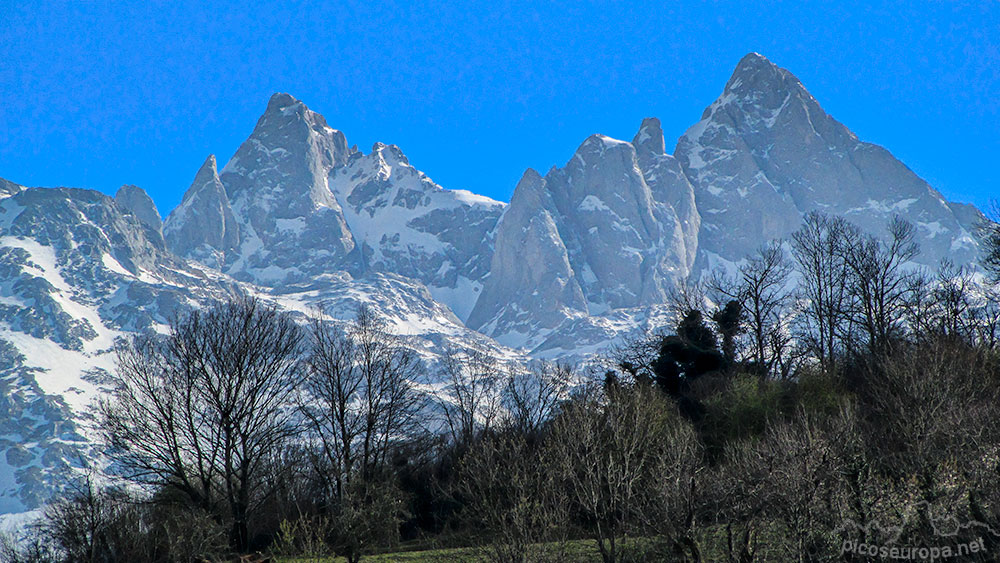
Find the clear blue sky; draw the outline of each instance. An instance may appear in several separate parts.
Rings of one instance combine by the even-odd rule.
[[[286,91],[303,100],[367,153],[375,140],[398,144],[414,164],[446,188],[465,188],[506,201],[526,166],[542,170],[564,163],[591,132],[630,140],[644,116],[661,117],[669,148],[720,92],[740,56],[755,50],[796,74],[826,109],[864,139],[883,145],[950,198],[982,204],[1000,193],[1000,3],[990,0],[968,3],[907,1],[894,3],[622,2],[511,3],[502,0],[428,3],[363,1],[260,3],[253,8],[196,1],[148,2],[35,2],[0,0],[0,176],[25,185],[89,187],[112,193],[124,182],[146,187],[164,215],[177,204],[204,158],[212,152],[224,163],[249,134],[273,91]]]

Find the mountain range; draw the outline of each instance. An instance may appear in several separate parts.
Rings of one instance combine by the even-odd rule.
[[[243,292],[260,294],[301,317],[321,303],[335,319],[349,320],[362,302],[374,307],[430,364],[449,347],[477,347],[518,362],[534,358],[581,361],[628,333],[664,325],[670,290],[719,268],[731,268],[759,245],[794,232],[805,213],[816,210],[841,215],[876,233],[897,213],[915,224],[922,249],[918,262],[933,266],[946,257],[957,263],[972,263],[979,253],[974,231],[983,215],[972,206],[950,202],[882,147],[864,142],[827,113],[792,74],[753,52],[742,58],[722,92],[668,152],[659,120],[645,118],[630,142],[596,134],[584,140],[564,165],[542,173],[527,169],[507,204],[463,190],[444,189],[412,165],[398,146],[377,143],[365,154],[302,102],[284,93],[273,95],[249,137],[220,171],[215,156],[207,156],[179,205],[163,219],[153,200],[139,187],[126,185],[113,198],[96,191],[70,188],[30,188],[0,179],[0,514],[35,509],[58,490],[65,477],[84,468],[94,454],[87,406],[99,395],[114,364],[111,351],[116,337],[143,330],[164,331],[173,315]]]

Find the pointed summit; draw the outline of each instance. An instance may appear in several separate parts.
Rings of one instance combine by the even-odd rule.
[[[749,53],[740,60],[725,87],[725,92],[736,91],[748,91],[754,89],[771,89],[784,87],[785,79],[790,76],[796,85],[799,81],[786,70],[780,68],[765,57],[757,53]]]
[[[319,272],[341,267],[356,272],[360,266],[354,251],[356,244],[343,216],[343,210],[329,187],[329,175],[347,164],[352,156],[344,134],[328,126],[326,119],[289,94],[273,94],[250,136],[220,172],[219,177],[239,226],[240,243],[250,245],[232,255],[239,257],[226,272],[242,280],[272,283],[290,283],[304,279]],[[308,260],[291,249],[297,249],[310,256]]]
[[[180,205],[171,212],[164,224],[164,237],[170,250],[176,254],[192,259],[219,269],[224,261],[224,253],[236,247],[239,243],[239,228],[232,211],[227,194],[217,172],[215,155],[210,155],[199,169],[190,187],[185,194]]]
[[[665,153],[665,142],[660,120],[654,117],[649,117],[643,119],[639,130],[633,139],[632,142],[638,152],[652,153],[657,155]]]
[[[393,163],[409,164],[408,159],[398,146],[394,144],[387,144],[380,142],[375,142],[372,149],[372,154],[380,156],[383,159]]]
[[[739,61],[722,94],[706,109],[701,120],[690,127],[678,142],[674,154],[695,189],[698,208],[704,210],[699,247],[725,260],[739,261],[765,241],[786,237],[799,227],[802,214],[815,210],[846,216],[869,232],[881,232],[892,214],[905,209],[907,216],[929,224],[940,225],[956,237],[932,237],[921,247],[930,264],[951,252],[949,244],[962,237],[963,228],[939,195],[881,147],[861,142],[849,129],[829,115],[793,74],[754,52]],[[906,207],[896,209],[891,202],[907,201]]]
[[[326,177],[330,170],[345,163],[351,153],[343,133],[329,127],[323,116],[311,110],[302,102],[287,93],[275,93],[270,99],[253,132],[219,174],[235,207],[256,205],[268,202],[267,214],[283,218],[302,217],[318,207],[336,208],[337,204],[326,186]]]
[[[213,154],[207,158],[199,169],[192,184],[192,186],[205,184],[212,181],[218,180],[217,163],[215,155]],[[187,198],[191,191],[189,190],[184,197]]]
[[[799,103],[815,103],[815,101],[798,79],[787,70],[779,67],[763,56],[757,53],[750,53],[743,57],[737,65],[726,85],[722,97],[716,101],[718,105],[734,104],[750,112],[759,114],[764,120],[782,110],[790,99]]]

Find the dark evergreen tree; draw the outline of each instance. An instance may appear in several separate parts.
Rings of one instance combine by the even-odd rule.
[[[725,362],[715,335],[707,325],[702,312],[696,309],[690,309],[678,325],[676,334],[666,337],[662,340],[658,357],[652,364],[656,384],[666,393],[677,400],[682,412],[691,419],[698,419],[704,408],[688,394],[690,383],[702,375],[723,369]]]
[[[736,300],[730,300],[721,308],[714,313],[712,317],[713,321],[715,322],[722,337],[722,352],[725,363],[728,368],[736,363],[736,339],[743,329],[742,323],[743,319],[743,308],[740,302]]]

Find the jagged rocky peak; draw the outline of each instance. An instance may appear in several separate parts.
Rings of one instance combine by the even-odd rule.
[[[239,243],[239,226],[232,211],[226,191],[218,175],[215,156],[211,154],[200,168],[180,204],[167,218],[164,229],[164,236],[169,249],[178,255],[190,258],[212,267],[221,268],[225,261],[225,253],[234,249]]]
[[[215,154],[210,154],[203,163],[196,174],[191,186],[204,184],[210,182],[215,182],[219,180],[217,165],[217,160]]]
[[[555,328],[568,317],[587,313],[587,303],[572,267],[568,251],[559,232],[558,215],[544,178],[531,168],[525,172],[514,191],[508,208],[498,228],[490,276],[486,281],[483,291],[467,321],[467,325],[497,337],[500,341],[519,346],[526,344],[517,340],[518,335],[528,332],[525,328],[548,330]]]
[[[253,206],[285,218],[305,215],[318,206],[337,208],[337,204],[326,187],[326,176],[331,169],[345,164],[352,153],[342,132],[332,129],[323,116],[309,109],[304,103],[286,93],[276,93],[270,99],[266,109],[248,140],[242,144],[234,156],[219,174],[234,205]]]
[[[790,84],[794,86],[799,82],[786,70],[782,69],[759,53],[753,52],[747,54],[739,61],[725,87],[723,92],[736,94],[754,92],[772,92],[778,90],[787,89],[786,80],[791,79]]]
[[[691,189],[675,159],[662,153],[663,139],[657,120],[646,120],[634,144],[597,134],[587,138],[563,168],[553,168],[543,178],[529,169],[519,183],[498,229],[491,273],[468,323],[509,344],[532,347],[536,342],[532,338],[580,316],[599,315],[614,310],[662,302],[677,279],[685,277],[694,255],[697,222]],[[675,208],[675,201],[684,203],[682,213]]]
[[[162,219],[151,197],[140,187],[133,185],[123,185],[117,192],[114,199],[116,203],[124,209],[134,215],[144,224],[148,226],[158,233],[162,233]]]
[[[636,148],[638,163],[654,201],[671,209],[676,220],[673,233],[673,244],[679,249],[683,250],[683,270],[688,272],[694,263],[698,246],[698,235],[701,223],[701,219],[696,203],[694,189],[677,159],[673,155],[665,154],[665,142],[660,120],[654,117],[648,117],[643,120],[637,133],[634,137],[632,143]]]
[[[288,124],[297,121],[301,121],[317,132],[324,133],[328,130],[334,131],[329,127],[324,116],[311,110],[301,101],[287,93],[274,93],[269,100],[265,112],[258,122],[258,129],[261,125]],[[339,135],[343,139],[343,134],[338,131]],[[345,143],[344,148],[346,153],[347,148]]]
[[[239,229],[239,246],[226,261],[226,272],[241,280],[268,285],[295,283],[322,272],[343,269],[357,272],[359,265],[355,242],[344,219],[341,207],[329,186],[328,179],[332,170],[345,166],[351,155],[344,134],[329,127],[325,118],[289,94],[280,93],[273,95],[252,133],[219,174]]]
[[[660,155],[665,153],[665,145],[664,136],[659,118],[654,117],[649,117],[643,119],[639,130],[633,139],[632,143],[638,154],[646,153]]]
[[[785,237],[799,227],[803,213],[815,210],[844,216],[871,232],[882,232],[887,221],[899,213],[916,224],[925,236],[923,260],[929,264],[954,251],[965,260],[975,259],[975,244],[970,235],[972,226],[957,216],[940,195],[882,147],[861,141],[849,129],[831,117],[793,74],[753,52],[740,61],[721,95],[705,109],[702,119],[681,136],[674,153],[694,187],[702,219],[701,248],[727,261],[738,261],[767,240]]]
[[[463,190],[444,189],[411,164],[398,146],[379,142],[374,144],[370,154],[352,154],[347,165],[332,170],[329,179],[330,189],[340,203],[349,228],[359,246],[364,271],[394,272],[418,280],[426,284],[436,299],[446,304],[461,318],[466,318],[478,296],[483,280],[488,274],[493,248],[493,232],[505,206],[501,203]]]
[[[393,164],[398,163],[409,165],[409,161],[400,148],[394,144],[387,144],[380,142],[375,142],[372,148],[372,154],[376,154],[384,160]]]

